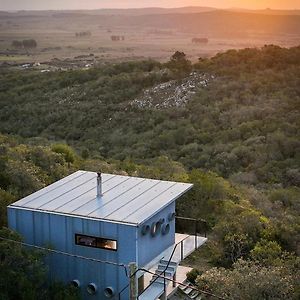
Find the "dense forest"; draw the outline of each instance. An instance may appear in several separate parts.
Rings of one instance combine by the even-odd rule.
[[[194,66],[186,59],[184,53],[176,52],[168,63],[162,64],[154,61],[130,62],[119,64],[110,64],[89,70],[60,72],[42,74],[35,71],[3,71],[0,75],[0,186],[0,216],[1,236],[15,236],[6,229],[6,205],[78,169],[120,173],[138,176],[190,182],[194,183],[194,188],[178,203],[177,214],[186,216],[207,219],[209,228],[209,240],[206,246],[192,255],[187,262],[196,268],[189,276],[199,287],[229,299],[297,299],[300,295],[299,253],[300,231],[300,141],[299,137],[300,69],[300,47],[286,49],[271,45],[258,49],[231,50],[209,59],[200,59]],[[1,299],[37,299],[38,290],[43,289],[45,297],[57,299],[77,298],[74,292],[59,286],[57,295],[53,295],[53,287],[45,287],[44,266],[34,264],[40,271],[36,286],[32,286],[25,280],[31,273],[30,268],[41,254],[18,249],[8,252],[6,242],[0,242],[0,293]],[[179,106],[156,107],[134,106],[134,100],[143,95],[143,91],[174,80],[179,86],[191,72],[210,75],[212,79],[206,85],[201,85],[187,102]],[[28,297],[16,295],[14,279],[18,271],[25,285],[19,287],[28,291]],[[11,258],[16,255],[25,256],[27,263],[19,271]]]

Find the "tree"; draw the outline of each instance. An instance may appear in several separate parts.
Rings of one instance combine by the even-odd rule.
[[[281,258],[282,252],[281,246],[275,241],[270,241],[262,239],[263,240],[259,241],[251,251],[251,256],[252,260],[257,261],[265,265],[273,265],[276,260]]]
[[[45,280],[46,270],[42,263],[41,258],[42,253],[37,251],[30,251],[19,244],[0,240],[0,283],[0,298],[10,300],[18,299],[23,300],[21,299],[27,300],[42,299],[44,294],[43,289],[43,285]],[[6,228],[0,229],[0,237],[12,239],[17,241],[21,241],[21,237]]]
[[[278,266],[264,266],[252,261],[239,260],[233,265],[233,269],[213,268],[197,277],[196,282],[200,289],[212,292],[227,299],[238,300],[251,300],[255,299],[260,300],[267,299],[286,300],[299,299],[300,294],[299,293],[300,272],[297,266],[299,259],[293,258],[294,261],[289,263],[286,267],[285,262]]]
[[[184,75],[190,72],[192,68],[192,65],[190,61],[186,58],[186,54],[184,52],[176,51],[171,57],[169,63],[168,61],[167,66],[179,75],[179,74]]]
[[[0,228],[2,228],[2,226],[5,226],[7,222],[6,211],[7,213],[7,206],[13,202],[14,202],[15,198],[9,193],[5,191],[0,188]]]
[[[59,300],[76,300],[79,296],[77,291],[60,283],[47,284],[47,269],[42,260],[45,253],[27,248],[20,244],[0,239],[0,299],[9,300],[48,300],[52,299]],[[21,242],[21,236],[6,228],[2,228],[0,231],[0,237]]]
[[[90,154],[88,149],[87,148],[83,148],[85,149],[82,149],[81,153],[81,157],[85,160],[89,158]]]
[[[19,49],[23,47],[23,45],[22,41],[14,40],[13,39],[11,46],[12,44],[12,47]]]
[[[67,145],[65,144],[56,144],[52,146],[52,151],[58,153],[63,154],[64,157],[66,162],[71,163],[73,163],[75,161],[76,155],[73,149]]]
[[[184,52],[176,51],[171,57],[171,61],[179,62],[184,61],[188,60],[186,58],[186,54]]]
[[[23,45],[24,48],[27,49],[32,49],[37,47],[37,43],[36,40],[32,39],[27,39],[29,40],[24,40],[22,41]]]
[[[196,278],[202,273],[197,269],[194,268],[186,274],[187,280],[194,284],[195,284]]]

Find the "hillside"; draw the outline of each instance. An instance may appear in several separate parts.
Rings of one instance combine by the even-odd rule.
[[[241,12],[221,10],[208,11],[192,13],[188,12],[182,13],[174,12],[158,13],[138,14],[134,15],[118,14],[103,14],[100,19],[98,14],[93,14],[82,11],[61,11],[63,12],[55,11],[50,13],[32,14],[25,13],[8,14],[2,19],[10,19],[18,24],[24,22],[27,27],[31,25],[27,23],[32,17],[35,23],[40,23],[41,28],[47,28],[44,26],[58,26],[65,23],[64,30],[74,26],[69,21],[89,24],[89,26],[101,26],[110,27],[115,26],[139,28],[152,28],[176,30],[191,33],[204,34],[209,37],[220,37],[235,38],[243,36],[244,38],[252,34],[274,35],[279,34],[299,34],[300,30],[300,16],[296,15],[287,15],[265,14],[250,12]]]
[[[259,49],[232,50],[218,54],[210,59],[199,59],[199,63],[191,64],[183,52],[176,52],[167,63],[160,63],[152,60],[105,65],[87,70],[65,71],[42,73],[36,70],[25,70],[3,69],[0,74],[0,226],[6,226],[6,205],[78,169],[116,173],[170,180],[191,182],[195,187],[177,204],[177,214],[208,220],[209,243],[189,258],[185,263],[199,270],[190,275],[200,288],[230,299],[299,299],[300,165],[300,123],[300,47],[286,48],[270,45]],[[4,257],[3,270],[13,270],[7,277],[6,272],[0,271],[0,286],[7,287],[0,290],[0,297],[7,299],[18,299],[18,294],[13,298],[8,297],[12,290],[19,291],[25,290],[39,296],[44,284],[31,286],[27,281],[17,289],[14,274],[20,272],[3,253],[6,243],[0,241],[0,258]],[[0,236],[14,236],[3,228],[0,232]],[[20,276],[30,275],[30,269],[23,268]]]
[[[178,202],[177,214],[199,218],[206,218],[209,223],[209,243],[186,261],[187,265],[200,269],[188,275],[190,279],[195,280],[195,274],[202,274],[196,278],[200,288],[224,297],[241,295],[245,297],[263,299],[262,296],[273,295],[278,299],[296,299],[299,295],[299,258],[293,253],[297,250],[299,227],[299,202],[300,190],[296,188],[279,189],[260,191],[252,187],[233,184],[211,172],[204,172],[198,169],[187,172],[181,164],[164,157],[157,158],[148,165],[138,165],[128,161],[106,161],[88,158],[85,151],[81,157],[65,144],[51,144],[41,139],[23,139],[1,135],[0,140],[1,147],[0,164],[0,236],[20,240],[20,237],[1,226],[6,225],[6,205],[78,169],[82,169],[124,174],[124,170],[131,175],[193,182],[194,189]],[[38,299],[78,299],[77,293],[69,287],[58,284],[48,286],[46,279],[47,271],[41,258],[43,253],[33,252],[0,240],[1,267],[0,274],[0,284],[4,287],[0,291],[1,297],[13,300],[26,294]],[[15,281],[16,272],[21,280]],[[23,264],[15,264],[16,259]],[[227,285],[219,284],[225,280]],[[261,281],[255,281],[258,275]],[[239,282],[238,288],[235,282]]]
[[[210,38],[215,38],[219,37],[228,38],[237,38],[241,37],[246,38],[255,35],[262,35],[266,36],[270,34],[274,35],[279,34],[286,34],[288,33],[298,35],[300,34],[299,28],[300,16],[268,15],[249,13],[245,13],[226,11],[221,11],[217,10],[213,11],[200,13],[180,15],[181,14],[170,14],[163,16],[158,15],[138,16],[129,20],[122,20],[122,25],[141,26],[156,26],[166,28],[174,28],[187,32],[191,32],[197,34],[202,34]]]
[[[33,71],[18,73],[14,71],[5,72],[1,74],[0,102],[2,107],[0,114],[0,132],[17,134],[24,137],[40,136],[51,140],[66,141],[78,149],[86,149],[94,155],[99,155],[105,158],[130,159],[139,162],[166,155],[190,168],[198,167],[212,170],[225,177],[231,177],[238,181],[254,184],[270,183],[287,185],[294,184],[299,186],[299,48],[284,49],[270,46],[261,50],[249,49],[238,51],[231,51],[194,65],[194,71],[198,82],[183,78],[191,71],[178,73],[175,66],[149,61],[115,65],[83,71],[65,72],[56,72],[44,74]],[[186,92],[190,94],[184,104],[175,105],[169,104],[177,97],[165,100],[174,93],[181,93],[180,100]],[[150,95],[154,104],[143,107],[135,104]],[[200,84],[203,77],[211,78],[204,84]],[[181,91],[176,86],[182,85]],[[193,89],[189,92],[189,85]]]
[[[187,6],[183,7],[170,8],[156,7],[135,8],[117,9],[103,9],[81,10],[64,10],[64,12],[77,14],[98,15],[128,15],[135,16],[139,15],[172,14],[178,14],[199,13],[220,10],[218,11],[223,11],[242,12],[259,14],[270,15],[299,15],[300,11],[296,9],[292,10],[284,10],[268,9],[254,10],[237,8],[219,9],[213,7],[191,6]],[[0,15],[16,15],[20,16],[41,15],[50,15],[57,11],[50,10],[52,11],[21,10],[12,12],[0,11]]]
[[[169,29],[188,33],[203,34],[210,38],[246,38],[255,35],[261,35],[265,37],[271,34],[275,36],[285,34],[299,35],[300,31],[300,16],[296,14],[289,15],[281,14],[267,14],[252,12],[245,12],[225,10],[207,10],[191,12],[187,10],[183,12],[179,12],[175,9],[166,11],[159,9],[160,13],[145,9],[144,13],[129,14],[117,13],[103,13],[100,18],[98,11],[72,11],[30,12],[2,13],[2,20],[9,20],[15,24],[24,24],[26,28],[34,25],[27,21],[34,21],[35,24],[39,23],[39,28],[58,27],[63,24],[64,31],[76,27],[74,22],[81,24],[85,27],[103,26],[107,28],[116,26],[126,29],[126,27],[133,28],[146,28]],[[2,30],[8,26],[4,22]]]
[[[295,13],[275,13],[268,11],[247,11],[219,10],[194,7],[171,9],[151,8],[124,10],[34,11],[0,12],[0,69],[10,67],[18,67],[20,71],[29,64],[36,64],[43,70],[75,69],[79,67],[101,66],[109,62],[119,62],[137,60],[143,60],[151,58],[161,62],[166,62],[171,55],[177,50],[185,52],[191,61],[196,62],[199,57],[211,57],[218,53],[231,49],[237,49],[261,47],[267,44],[274,44],[284,47],[293,47],[299,45],[300,25],[300,15]],[[28,39],[35,40],[34,48],[25,49],[20,42]]]

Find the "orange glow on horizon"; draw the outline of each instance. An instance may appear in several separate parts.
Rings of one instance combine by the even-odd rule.
[[[111,1],[107,0],[86,0],[83,5],[81,1],[81,8],[87,7],[91,9],[96,8],[131,8],[154,7],[163,7],[170,8],[174,7],[195,6],[200,6],[218,8],[229,8],[258,9],[264,9],[268,8],[273,9],[288,9],[286,10],[300,9],[300,0],[115,0]],[[73,1],[73,3],[78,1]]]
[[[182,0],[180,1],[184,6],[188,5],[197,6],[206,6],[220,8],[233,8],[231,7],[250,9],[264,9],[268,8],[275,9],[300,9],[300,0]],[[177,2],[172,0],[168,2]]]
[[[255,9],[264,9],[268,8],[275,9],[286,9],[291,10],[296,9],[300,9],[300,0],[84,0],[86,1],[78,0],[38,0],[40,1],[32,0],[0,0],[0,10],[12,9],[13,10],[35,10],[52,9],[56,10],[63,9],[90,9],[113,8],[125,8],[160,7],[172,8],[172,7],[195,6],[200,6],[218,8],[232,8]]]

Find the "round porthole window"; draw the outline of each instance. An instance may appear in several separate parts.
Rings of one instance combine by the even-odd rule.
[[[97,287],[95,283],[89,283],[87,286],[87,292],[91,295],[92,295],[96,294],[97,290]]]
[[[162,218],[158,221],[162,224],[166,221],[164,220],[166,219]]]
[[[146,235],[150,230],[150,226],[148,225],[143,225],[141,231],[142,235]]]
[[[171,212],[173,213],[169,213],[168,218],[169,221],[173,221],[174,220],[176,215],[175,212]]]
[[[107,298],[111,298],[113,297],[115,293],[114,294],[114,289],[112,287],[108,287],[104,289],[104,294]]]
[[[170,229],[170,224],[168,223],[166,224],[164,224],[162,228],[162,234],[165,235],[169,233]]]
[[[151,226],[151,236],[154,237],[158,234],[161,228],[161,224],[160,221],[156,221],[158,222],[153,222]]]
[[[73,287],[78,288],[80,287],[80,281],[76,279],[75,279],[70,282]]]

